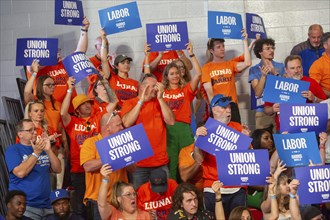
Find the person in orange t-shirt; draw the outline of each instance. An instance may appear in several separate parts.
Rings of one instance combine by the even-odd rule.
[[[238,102],[235,83],[235,77],[238,73],[242,71],[248,67],[252,64],[250,53],[248,46],[247,38],[248,36],[245,30],[243,28],[242,32],[244,50],[244,61],[242,62],[232,61],[234,60],[226,61],[225,58],[225,50],[224,39],[216,39],[212,38],[208,41],[207,46],[208,51],[211,55],[212,61],[205,64],[202,68],[202,78],[201,83],[205,89],[210,102],[215,94],[223,94],[227,96],[231,96],[233,100],[232,113],[232,121],[241,122],[238,106]]]
[[[101,132],[96,136],[91,137],[85,140],[81,149],[80,154],[80,163],[83,167],[85,171],[86,179],[86,191],[84,197],[84,203],[87,204],[87,219],[101,220],[101,218],[98,209],[97,199],[100,186],[101,186],[102,176],[100,173],[100,169],[102,165],[100,157],[97,150],[95,142],[99,141],[105,137],[123,130],[123,127],[121,119],[116,113],[115,110],[112,114],[108,113],[104,114],[100,122]],[[111,188],[114,183],[118,181],[128,181],[126,170],[125,168],[112,172],[110,175],[110,184],[108,184],[108,199],[110,198]]]
[[[204,200],[206,209],[210,211],[214,212],[215,204],[215,199],[214,192],[211,187],[214,181],[218,180],[218,174],[215,156],[204,151],[195,146],[193,156],[197,163],[202,164],[203,174]],[[244,134],[249,136],[250,131],[245,125],[244,127],[239,123],[231,121],[231,97],[226,96],[222,94],[218,94],[213,97],[210,103],[214,119]],[[232,186],[221,187],[222,200],[226,216],[228,216],[232,209],[238,206],[245,206],[247,198],[246,197],[246,192],[243,188]],[[196,136],[206,136],[208,132],[206,128],[203,126],[198,128],[196,132]]]
[[[149,182],[145,183],[139,187],[137,191],[138,197],[137,202],[138,200],[138,208],[143,209],[141,210],[149,211],[153,218],[159,220],[167,220],[167,216],[171,209],[172,205],[172,197],[174,192],[178,185],[175,180],[167,178],[167,174],[164,170],[160,168],[160,169],[151,170]]]
[[[175,180],[179,179],[179,175],[177,171],[178,165],[178,158],[179,152],[182,148],[191,144],[195,141],[190,126],[192,113],[191,108],[191,104],[196,94],[199,82],[202,73],[197,59],[193,53],[193,48],[191,43],[187,43],[187,50],[192,59],[194,68],[196,69],[196,73],[191,81],[187,83],[185,82],[178,66],[173,62],[167,65],[164,70],[163,83],[165,87],[163,98],[164,100],[173,112],[175,116],[176,121],[174,125],[167,125],[167,152],[169,156],[170,164],[169,162],[170,178]]]
[[[168,172],[168,166],[167,168],[168,158],[166,147],[166,129],[165,124],[173,125],[175,122],[175,118],[173,113],[165,102],[163,98],[164,86],[157,81],[153,74],[145,74],[140,84],[138,97],[125,101],[122,107],[121,112],[123,123],[126,128],[137,124],[142,123],[146,132],[154,153],[154,155],[138,162],[134,173],[133,174],[133,184],[136,190],[141,185],[149,180],[150,172],[158,167],[161,167]]]

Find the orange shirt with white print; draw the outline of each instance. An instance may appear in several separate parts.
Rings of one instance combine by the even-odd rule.
[[[71,171],[69,172],[78,173],[85,173],[84,169],[80,164],[80,151],[83,144],[86,139],[93,136],[97,135],[100,131],[100,120],[104,113],[98,112],[97,114],[93,114],[91,117],[87,118],[79,118],[75,116],[71,116],[71,119],[69,123],[65,128],[66,131],[70,138],[70,155]]]
[[[156,98],[150,101],[144,102],[141,108],[137,119],[135,123],[136,124],[142,123],[146,132],[148,138],[152,147],[154,154],[155,155],[145,159],[136,163],[140,167],[156,167],[161,166],[167,164],[169,160],[166,148],[167,144],[166,139],[166,126],[161,112],[161,108],[159,103]],[[125,101],[122,107],[121,112],[122,118],[137,105],[139,100],[137,97]]]
[[[202,67],[202,78],[201,80],[203,85],[206,82],[211,82],[214,95],[219,94],[223,94],[226,96],[231,96],[233,101],[237,103],[238,102],[237,97],[237,95],[235,83],[235,76],[238,72],[236,67],[238,62],[234,61],[228,61],[224,62],[217,63],[213,62],[210,62],[206,64]]]
[[[172,197],[178,185],[175,180],[171,179],[167,179],[167,181],[168,187],[166,192],[164,193],[156,193],[152,191],[150,182],[145,183],[139,187],[137,191],[138,195],[137,202],[138,208],[146,211],[155,210],[156,210],[157,216],[157,220],[167,220],[167,216],[170,211],[171,211],[172,205]]]
[[[134,80],[135,79],[128,78],[126,79],[122,78],[116,74],[112,74],[110,77],[109,82],[111,88],[112,88],[116,95],[119,100],[119,103],[117,103],[121,106],[123,105],[123,101],[126,100],[136,97],[137,97],[138,93],[138,81]]]
[[[94,98],[94,102],[92,108],[92,114],[94,114],[98,112],[107,112],[106,107],[107,107],[109,103],[103,101],[98,98]]]
[[[183,122],[189,124],[191,123],[191,103],[193,100],[197,92],[197,89],[194,91],[191,90],[190,82],[182,88],[172,89],[167,90],[167,89],[164,90],[163,97],[164,100],[173,112],[175,116],[175,120],[178,122]]]
[[[86,172],[85,181],[86,179],[86,189],[84,197],[84,202],[86,205],[87,199],[91,199],[96,201],[98,197],[98,193],[102,182],[102,176],[100,173],[100,169],[92,172]],[[103,137],[99,134],[89,138],[85,140],[82,146],[80,153],[80,164],[82,165],[88,161],[93,160],[100,160],[100,156],[98,153],[95,142],[100,141]],[[112,187],[115,182],[120,181],[128,182],[127,173],[125,168],[124,168],[114,171],[110,174],[110,178],[108,186],[108,192],[107,197],[109,202]]]
[[[216,158],[215,156],[204,151],[203,150],[204,157],[203,164],[202,162],[203,176],[203,181],[204,179],[203,187],[211,187],[214,181],[218,180],[218,174],[216,162]],[[227,126],[228,126],[240,132],[241,132],[243,128],[241,124],[236,122],[232,122],[232,121],[227,124]],[[232,188],[227,186],[223,188]]]
[[[156,68],[152,73],[153,74],[156,76],[158,82],[162,82],[163,76],[163,72],[166,66],[172,62],[173,61],[178,59],[179,57],[176,51],[174,50],[170,50],[172,51],[164,51],[163,55]],[[149,63],[156,59],[159,53],[157,52],[151,52],[149,56]]]

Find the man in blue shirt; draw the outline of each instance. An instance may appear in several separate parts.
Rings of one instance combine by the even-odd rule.
[[[275,124],[274,117],[266,115],[263,111],[263,105],[264,103],[262,99],[266,80],[268,74],[272,74],[277,76],[281,76],[285,73],[284,68],[284,63],[279,63],[274,61],[275,43],[274,39],[260,39],[255,42],[254,51],[257,58],[261,59],[260,63],[257,64],[249,69],[249,81],[251,84],[251,109],[256,109],[256,129],[270,128],[272,125],[275,130]]]

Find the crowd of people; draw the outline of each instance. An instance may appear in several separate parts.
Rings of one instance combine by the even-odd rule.
[[[77,94],[75,79],[68,75],[63,65],[59,49],[57,65],[42,67],[35,60],[27,70],[28,80],[24,93],[26,108],[25,119],[17,123],[17,144],[8,147],[5,156],[10,176],[9,190],[6,200],[8,210],[5,219],[32,219],[36,220],[73,219],[158,219],[217,219],[224,220],[253,219],[252,207],[266,219],[330,219],[330,203],[300,206],[298,193],[299,181],[279,159],[272,134],[280,132],[279,103],[265,103],[256,109],[255,118],[256,129],[252,132],[247,125],[241,123],[238,98],[235,83],[235,76],[249,67],[249,82],[255,99],[262,99],[267,76],[272,75],[310,82],[310,88],[300,94],[310,103],[330,102],[330,32],[323,33],[321,25],[310,25],[307,41],[295,46],[283,62],[274,61],[275,40],[270,38],[263,39],[259,37],[249,45],[246,31],[242,30],[243,55],[226,60],[225,40],[212,38],[206,44],[208,60],[202,67],[195,55],[191,41],[186,46],[186,51],[167,51],[151,52],[150,45],[144,45],[144,57],[142,79],[137,81],[129,77],[132,58],[123,54],[116,56],[113,62],[109,54],[109,43],[102,29],[95,43],[96,55],[90,58],[99,73],[88,76],[89,88],[87,94]],[[227,186],[219,179],[215,156],[193,145],[197,137],[207,135],[208,131],[204,124],[208,117],[252,138],[251,149],[268,149],[271,173],[265,186]],[[102,164],[95,142],[137,124],[143,124],[154,155],[113,172],[111,164]],[[328,130],[318,136],[322,165],[330,163],[330,147],[328,139],[330,132],[330,123],[328,117]],[[89,21],[85,17],[76,51],[87,53]],[[197,123],[199,128],[194,129],[193,125],[196,121],[196,113],[203,98],[208,107],[203,121]],[[261,62],[252,66],[251,50]]]

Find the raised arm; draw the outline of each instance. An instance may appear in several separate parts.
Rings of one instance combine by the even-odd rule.
[[[98,208],[100,215],[102,219],[110,219],[110,218],[112,214],[112,209],[113,207],[107,202],[108,186],[110,178],[110,175],[112,172],[111,166],[107,165],[109,164],[104,164],[101,168],[100,172],[103,178],[101,184],[99,191],[97,202],[98,202]],[[117,193],[115,192],[114,192],[112,193]]]
[[[165,123],[169,125],[174,125],[175,121],[175,117],[174,114],[169,107],[165,101],[163,100],[164,86],[162,83],[158,82],[157,82],[156,86],[157,92],[157,98],[161,108],[161,110]]]
[[[83,24],[81,28],[81,31],[79,40],[75,52],[81,52],[86,53],[88,48],[88,31],[90,23],[86,16],[85,18],[84,16]]]
[[[223,183],[218,180],[212,183],[212,189],[215,193],[215,213],[216,219],[221,220],[225,220],[225,215],[223,206],[222,201],[221,193],[220,190],[223,185]]]
[[[214,96],[213,90],[211,82],[205,82],[203,85],[204,88],[207,94],[208,100],[209,102],[209,104]]]
[[[299,204],[299,198],[297,194],[297,190],[300,184],[299,180],[295,179],[293,179],[290,183],[289,185],[290,189],[290,195],[289,193],[290,199],[289,204],[289,208],[291,215],[291,219],[294,220],[301,220],[302,218],[300,213]]]
[[[103,74],[103,78],[108,80],[110,76],[110,67],[108,59],[108,52],[109,47],[108,40],[107,40],[105,31],[102,29],[100,30],[101,42],[101,51],[100,49],[101,62]]]
[[[184,63],[189,70],[192,70],[193,66],[192,62],[190,61],[188,57],[184,54],[184,52],[177,50],[179,51],[176,51],[179,57]]]
[[[159,51],[158,54],[158,56],[149,64],[150,66],[151,73],[152,72],[156,69],[158,64],[162,58],[163,54],[163,51]]]
[[[150,44],[145,43],[144,48],[144,53],[145,55],[143,73],[145,74],[149,74],[151,73],[151,69],[149,61],[150,51],[151,47],[150,49]]]
[[[257,97],[261,97],[263,93],[266,81],[266,78],[268,74],[271,70],[269,66],[264,66],[260,67],[259,68],[262,74],[260,79],[255,79],[251,81],[252,88],[254,89],[255,94]]]
[[[277,200],[276,195],[276,189],[277,181],[272,174],[271,176],[267,178],[266,182],[270,183],[269,184],[268,189],[268,197],[266,198],[270,199],[270,210],[271,208],[268,220],[274,220],[278,219],[279,215],[279,209]]]
[[[251,66],[252,62],[250,52],[248,46],[248,42],[247,40],[248,36],[245,29],[243,29],[242,32],[243,41],[244,53],[244,62],[239,62],[236,67],[237,67],[237,71],[240,72],[244,70],[246,68],[250,66]]]
[[[31,76],[27,82],[25,87],[24,90],[24,99],[25,105],[29,103],[31,100],[32,102],[34,98],[33,91],[33,86],[36,79],[37,75],[38,72],[40,67],[38,61],[36,59],[32,61],[31,67],[31,71],[32,75]]]
[[[319,135],[320,142],[319,147],[320,155],[322,163],[323,166],[325,163],[325,151],[326,143],[328,140],[328,138],[327,133],[323,132],[322,131]]]
[[[194,150],[193,157],[196,162],[196,163],[201,164],[202,164],[204,160],[204,156],[202,150],[200,149],[196,146],[195,145]],[[197,139],[200,136],[205,136],[207,135],[207,131],[206,127],[202,126],[198,128],[197,127],[196,134]]]
[[[187,45],[187,49],[189,56],[190,57],[191,57],[193,68],[195,69],[196,73],[192,79],[191,83],[190,84],[192,91],[195,91],[198,87],[198,85],[200,81],[202,75],[202,71],[198,61],[197,58],[193,52],[193,46],[191,42],[190,41]]]
[[[71,117],[68,111],[69,109],[70,104],[71,100],[72,90],[74,86],[75,80],[73,77],[69,77],[68,82],[67,80],[68,88],[68,89],[65,97],[62,103],[60,113],[62,120],[63,124],[65,127],[70,123],[71,119]]]

